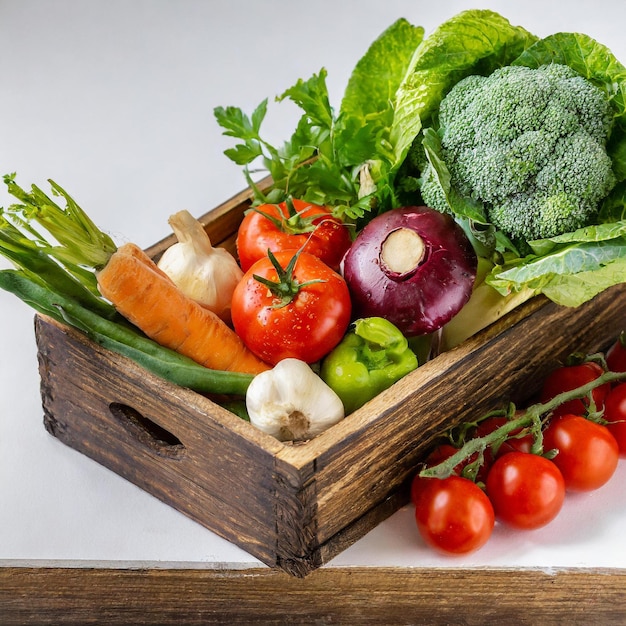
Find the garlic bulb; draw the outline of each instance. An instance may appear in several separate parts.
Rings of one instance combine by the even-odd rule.
[[[344,407],[338,395],[303,361],[291,357],[282,360],[271,369],[255,376],[248,388],[246,396],[246,404],[251,423],[260,429],[282,441],[304,441],[314,437],[344,418]]]
[[[184,210],[173,214],[168,221],[179,241],[165,251],[158,262],[158,267],[165,272],[183,293],[212,311],[225,321],[230,323],[230,314],[232,295],[236,286],[243,276],[243,272],[232,255],[225,249],[212,246],[210,239],[202,225],[188,211]]]

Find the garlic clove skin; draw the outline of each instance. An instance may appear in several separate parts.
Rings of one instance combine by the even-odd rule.
[[[232,295],[236,286],[243,276],[243,272],[232,255],[225,249],[212,246],[210,239],[202,225],[188,211],[184,210],[171,216],[168,221],[177,238],[178,242],[169,247],[163,254],[157,264],[169,277],[183,293],[215,313],[226,322],[230,324],[230,314]]]
[[[311,439],[344,418],[344,407],[338,395],[303,361],[291,357],[282,360],[271,369],[255,376],[247,390],[246,404],[251,424],[282,441],[305,441]]]

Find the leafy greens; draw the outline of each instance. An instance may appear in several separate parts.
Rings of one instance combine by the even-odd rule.
[[[357,64],[349,81],[338,114],[330,105],[324,69],[306,81],[300,80],[276,99],[280,101],[288,98],[300,107],[303,113],[292,136],[280,147],[273,146],[261,137],[260,127],[266,115],[268,103],[266,98],[249,117],[237,107],[217,107],[213,113],[226,134],[242,141],[224,154],[241,166],[258,202],[279,202],[289,195],[311,202],[333,206],[338,215],[355,219],[361,217],[382,202],[384,208],[388,208],[396,201],[390,179],[402,162],[417,132],[418,119],[400,128],[393,128],[394,95],[405,76],[414,50],[423,39],[424,29],[400,19],[383,32]],[[263,191],[252,178],[252,166],[258,162],[271,177],[272,183],[269,191]],[[370,175],[376,178],[377,188],[370,191],[361,182]]]
[[[225,154],[243,168],[257,203],[282,201],[288,195],[335,207],[336,214],[359,225],[376,214],[401,205],[421,203],[419,173],[429,161],[452,213],[470,236],[479,255],[495,262],[483,281],[505,297],[523,293],[530,296],[542,293],[559,304],[576,307],[606,288],[626,281],[626,69],[606,47],[583,33],[559,33],[540,39],[492,10],[470,10],[458,14],[424,37],[424,29],[401,19],[393,24],[374,42],[353,70],[337,115],[329,102],[325,69],[285,91],[277,100],[291,99],[304,111],[292,136],[281,148],[272,146],[261,137],[260,130],[269,102],[265,99],[249,117],[236,107],[218,107],[214,113],[225,134],[240,141]],[[436,129],[439,103],[458,81],[473,74],[486,76],[505,65],[522,65],[533,68],[552,62],[568,65],[605,92],[614,112],[613,129],[607,148],[618,183],[601,205],[597,224],[548,239],[529,242],[523,251],[490,223],[481,204],[463,197],[452,188]],[[252,178],[258,163],[271,178],[270,187],[262,189]]]

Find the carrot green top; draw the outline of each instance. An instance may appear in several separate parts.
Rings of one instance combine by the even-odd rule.
[[[53,181],[49,181],[53,194],[65,199],[66,207],[62,208],[36,185],[32,185],[30,193],[21,188],[15,181],[15,173],[3,177],[10,193],[19,200],[22,204],[13,204],[0,213],[6,219],[15,223],[28,231],[47,253],[64,265],[88,267],[94,269],[102,269],[117,248],[110,236],[100,230],[64,189]],[[51,245],[33,226],[34,221],[46,229],[59,245]]]

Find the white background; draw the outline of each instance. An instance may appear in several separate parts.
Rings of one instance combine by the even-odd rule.
[[[17,171],[19,184],[45,186],[49,177],[61,184],[118,243],[130,239],[146,247],[168,234],[167,216],[184,208],[199,216],[246,186],[240,170],[221,153],[233,144],[222,135],[212,113],[215,106],[238,105],[249,113],[266,96],[271,102],[265,132],[278,144],[291,133],[297,112],[287,104],[275,105],[272,99],[297,81],[327,67],[331,102],[337,107],[351,70],[372,41],[397,18],[404,17],[430,32],[441,22],[466,8],[492,8],[541,37],[559,31],[583,31],[610,47],[621,61],[626,63],[626,3],[604,0],[592,2],[435,2],[388,0],[319,0],[310,3],[297,0],[100,0],[0,0],[0,174]],[[259,565],[252,557],[51,437],[43,427],[31,309],[10,295],[0,291],[0,563],[145,565],[238,566]],[[439,557],[425,548],[416,534],[410,507],[404,508],[335,559],[328,565],[384,565],[466,567],[623,567],[626,563],[626,461],[610,483],[593,494],[569,496],[560,517],[545,529],[515,534],[498,527],[487,547],[467,558]],[[11,201],[1,188],[0,206]]]

